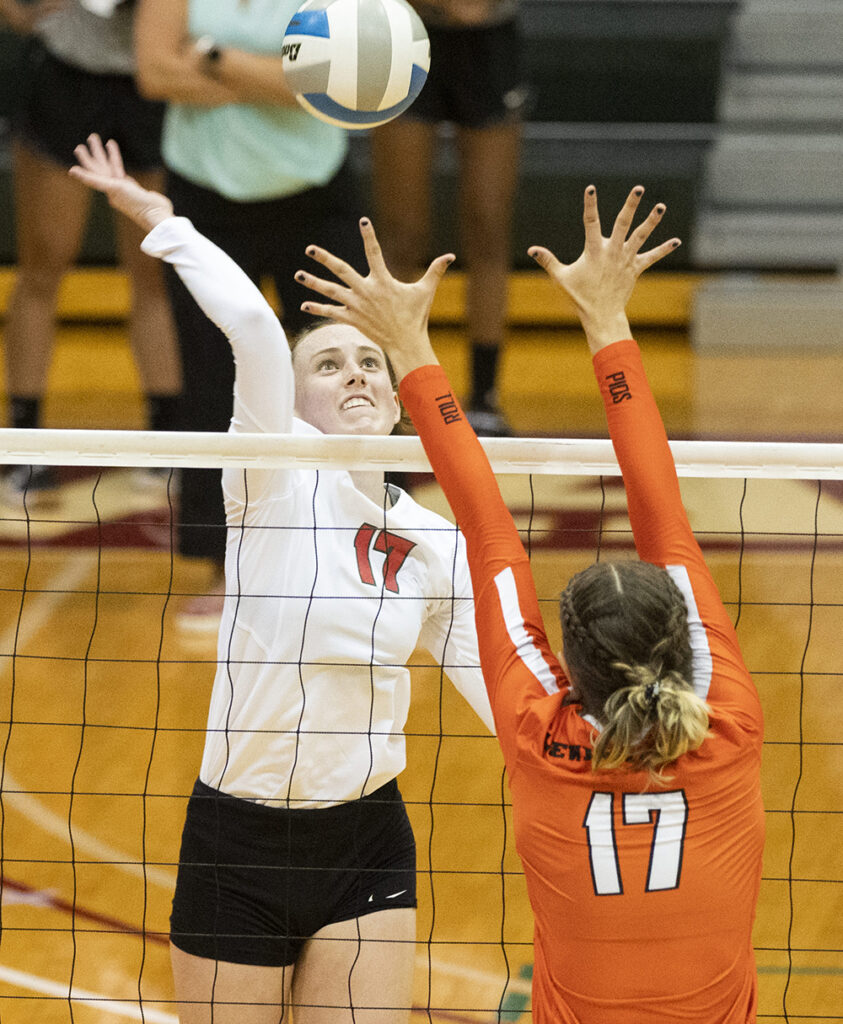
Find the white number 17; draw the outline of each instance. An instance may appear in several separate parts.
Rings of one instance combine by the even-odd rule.
[[[623,825],[651,825],[653,829],[646,891],[677,889],[680,880],[685,834],[688,815],[688,805],[683,789],[666,792],[622,795]],[[595,792],[592,796],[583,824],[587,832],[592,877],[595,893],[599,895],[622,894],[623,890],[614,821],[614,794],[610,792]]]

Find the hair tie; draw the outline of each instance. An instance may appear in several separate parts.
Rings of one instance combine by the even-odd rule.
[[[649,684],[645,687],[645,691],[644,695],[647,702],[651,707],[655,705],[660,692],[660,683],[658,680],[653,683]]]

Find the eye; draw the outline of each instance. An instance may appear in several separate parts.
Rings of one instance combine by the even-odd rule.
[[[317,363],[317,371],[329,371],[337,369],[337,362],[332,358],[324,358]]]
[[[362,366],[366,368],[375,370],[380,369],[381,364],[377,357],[373,356],[366,356],[362,361]]]

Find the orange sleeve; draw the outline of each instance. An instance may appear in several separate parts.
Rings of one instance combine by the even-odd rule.
[[[695,685],[700,693],[699,676],[707,671],[710,684],[703,694],[710,704],[728,707],[754,728],[760,722],[760,707],[753,683],[743,661],[734,629],[693,533],[681,497],[678,478],[662,420],[645,374],[639,349],[634,340],[622,340],[599,351],[592,360],[606,411],[610,435],[623,476],[634,540],[640,559],[666,567],[685,594],[692,631],[692,645],[695,655]],[[708,655],[693,636],[697,622],[706,635],[699,638],[707,647]],[[705,669],[704,658],[709,657],[709,669]]]
[[[475,600],[475,614],[481,663],[499,736],[508,765],[514,756],[516,722],[532,697],[543,697],[568,684],[548,645],[528,558],[511,516],[504,503],[488,459],[453,394],[450,384],[440,365],[417,368],[401,382],[400,397],[412,419],[439,482],[465,537]]]

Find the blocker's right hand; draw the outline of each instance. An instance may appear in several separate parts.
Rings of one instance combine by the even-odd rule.
[[[437,362],[428,334],[428,318],[438,285],[454,257],[450,252],[435,259],[421,278],[412,284],[399,281],[389,271],[371,221],[362,217],[360,226],[369,272],[364,277],[342,259],[317,246],[309,245],[305,253],[338,279],[339,283],[301,270],[295,274],[296,281],[326,298],[329,302],[306,301],[300,306],[304,312],[355,327],[382,348],[389,357],[398,382],[415,368]]]
[[[119,146],[114,140],[108,140],[104,146],[98,134],[93,134],[88,137],[87,143],[78,145],[74,151],[78,164],[70,168],[69,174],[86,185],[105,194],[111,206],[127,216],[146,232],[174,214],[171,201],[162,194],[146,189],[125,172]]]

